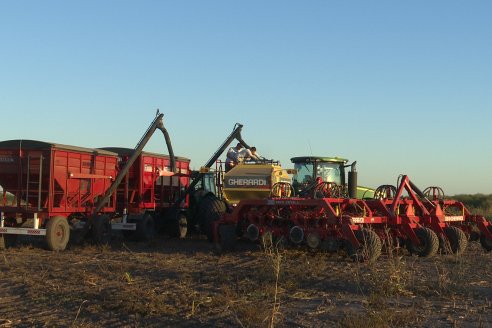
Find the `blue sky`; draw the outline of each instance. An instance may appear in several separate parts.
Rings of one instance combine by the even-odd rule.
[[[368,186],[395,183],[399,174],[407,174],[420,186],[439,185],[448,193],[492,193],[491,153],[492,89],[492,2],[488,1],[52,1],[0,1],[0,111],[2,119],[0,139],[35,139],[88,147],[111,146],[134,146],[154,117],[156,107],[165,113],[165,124],[170,133],[176,154],[191,158],[194,168],[204,164],[231,131],[236,122],[244,123],[243,138],[264,156],[277,159],[289,168],[291,157],[306,155],[339,156],[358,161],[359,182]],[[166,152],[162,137],[156,134],[147,147],[148,151]]]

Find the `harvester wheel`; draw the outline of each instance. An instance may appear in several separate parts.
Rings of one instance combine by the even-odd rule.
[[[203,233],[205,233],[211,242],[213,238],[212,231],[212,227],[213,223],[221,218],[226,211],[226,206],[224,202],[216,197],[216,196],[211,194],[205,197],[201,202],[198,209],[199,213],[199,217],[200,227]]]
[[[452,226],[451,226],[444,228],[444,231],[449,242],[450,249],[452,253],[456,255],[462,255],[466,248],[468,243],[466,234],[460,229],[456,227]]]
[[[70,238],[70,228],[68,222],[66,218],[61,216],[56,216],[49,219],[46,226],[46,237],[47,245],[50,250],[57,251],[65,250]]]
[[[112,233],[112,229],[110,221],[108,215],[99,215],[94,218],[92,226],[92,236],[95,243],[102,245],[108,244],[111,240]]]
[[[347,252],[350,257],[355,261],[363,262],[364,261],[372,262],[376,260],[381,254],[382,247],[382,243],[378,235],[372,230],[365,229],[361,229],[354,232],[357,239],[361,245],[360,247],[356,248],[352,243],[348,242],[347,245]]]
[[[492,240],[488,239],[485,235],[481,234],[480,237],[480,242],[483,248],[487,251],[492,251]],[[492,233],[492,226],[488,226],[488,230]]]
[[[148,242],[152,241],[155,235],[155,223],[153,218],[151,214],[147,213],[142,217],[142,219],[137,221],[136,234],[138,240]]]
[[[432,257],[438,252],[439,248],[439,239],[435,233],[435,232],[428,228],[421,227],[415,230],[415,233],[419,239],[421,243],[419,246],[413,244],[408,239],[407,248],[412,255],[414,253],[421,257]]]
[[[223,252],[232,251],[235,249],[236,243],[236,239],[235,226],[230,224],[226,224],[228,225],[219,225],[218,230],[220,250]]]
[[[17,239],[17,235],[11,234],[0,234],[0,250],[9,248],[15,246]]]

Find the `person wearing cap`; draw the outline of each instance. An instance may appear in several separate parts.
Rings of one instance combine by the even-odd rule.
[[[241,143],[238,143],[235,147],[231,147],[228,151],[226,157],[225,167],[225,171],[227,172],[239,163],[239,154],[240,152],[243,147]]]

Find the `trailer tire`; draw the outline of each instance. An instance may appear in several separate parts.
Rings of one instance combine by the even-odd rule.
[[[454,226],[449,226],[444,229],[447,239],[449,242],[450,249],[453,254],[458,255],[462,255],[466,249],[468,243],[466,234],[460,229]]]
[[[209,241],[212,241],[213,237],[212,228],[214,222],[219,220],[225,214],[226,210],[226,205],[223,201],[219,199],[213,194],[208,194],[201,202],[199,208],[199,217],[200,227],[203,233],[205,233]]]
[[[382,243],[378,235],[372,230],[364,229],[364,228],[354,232],[355,235],[361,246],[357,248],[350,242],[347,243],[347,252],[350,257],[355,261],[362,262],[374,262],[381,255],[382,247]]]
[[[69,241],[70,237],[70,227],[66,218],[61,216],[54,216],[47,221],[46,228],[46,240],[48,248],[53,251],[60,251],[65,250]]]
[[[483,248],[488,252],[492,251],[492,240],[489,240],[485,235],[481,234],[480,237],[480,242]],[[492,233],[492,226],[488,226],[488,230]]]
[[[11,234],[0,234],[0,250],[6,249],[15,246],[16,242],[17,242],[17,235]]]
[[[407,243],[407,248],[411,254],[416,254],[420,257],[432,257],[438,252],[439,248],[439,239],[434,231],[428,228],[421,227],[415,230],[415,233],[419,239],[421,243],[419,246],[412,244],[410,238]]]
[[[143,215],[142,219],[138,220],[137,223],[136,232],[136,236],[139,241],[149,242],[152,241],[155,235],[155,223],[153,218],[151,214],[147,213]]]
[[[94,218],[92,225],[92,236],[95,243],[101,245],[105,245],[110,243],[112,235],[112,230],[110,221],[108,215],[99,215]]]

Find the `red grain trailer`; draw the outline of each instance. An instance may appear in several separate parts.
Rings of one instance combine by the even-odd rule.
[[[53,250],[64,250],[69,239],[71,229],[75,227],[76,222],[83,222],[93,212],[94,206],[98,200],[103,195],[117,175],[118,154],[106,150],[85,148],[46,142],[33,140],[10,140],[0,142],[0,185],[3,189],[0,193],[0,236],[3,242],[7,244],[14,242],[17,234],[46,236],[48,247]],[[116,195],[113,195],[99,213],[114,213],[116,206]]]
[[[118,223],[113,223],[113,229],[130,230],[136,230],[137,239],[150,240],[156,229],[166,227],[174,235],[182,237],[186,235],[187,226],[186,211],[189,207],[189,198],[187,197],[179,204],[175,204],[184,194],[190,183],[190,159],[182,157],[175,157],[176,173],[172,173],[170,156],[145,151],[140,154],[116,189],[116,212],[122,216],[122,220]],[[119,167],[122,168],[135,149],[112,147],[106,147],[102,150],[118,153],[119,159]]]

